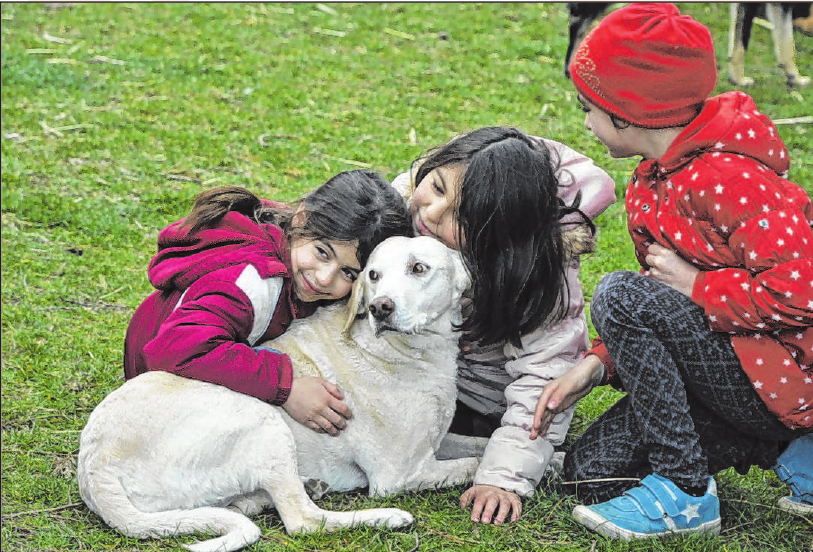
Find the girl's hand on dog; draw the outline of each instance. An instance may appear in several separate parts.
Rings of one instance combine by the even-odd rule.
[[[338,436],[347,425],[346,420],[352,417],[350,409],[343,401],[343,396],[337,386],[323,378],[313,377],[302,377],[293,379],[288,400],[281,406],[289,415],[302,425],[320,433],[328,433],[333,436]]]
[[[664,283],[691,298],[695,280],[699,270],[672,251],[658,244],[654,244],[649,247],[645,260],[649,267],[649,274],[655,279]]]
[[[522,505],[520,497],[515,493],[490,485],[474,485],[462,494],[460,498],[461,508],[466,508],[473,499],[471,521],[489,524],[493,520],[494,525],[501,525],[510,512],[512,512],[511,521],[517,521],[521,515]]]

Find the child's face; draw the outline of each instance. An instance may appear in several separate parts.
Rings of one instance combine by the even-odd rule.
[[[585,127],[593,133],[606,147],[611,157],[616,158],[623,158],[630,157],[637,154],[632,149],[630,141],[623,131],[628,129],[619,129],[615,127],[609,114],[603,111],[583,97],[579,94],[577,98],[579,102],[582,106],[582,110],[585,114]]]
[[[305,302],[340,299],[348,295],[361,270],[360,264],[356,257],[357,244],[346,242],[299,237],[291,241],[291,255],[293,288],[299,299]]]
[[[463,178],[464,168],[459,165],[440,167],[430,172],[416,187],[413,193],[410,208],[413,220],[413,227],[417,235],[431,236],[439,240],[449,247],[455,249],[459,249],[459,244],[457,240],[458,224],[455,218],[455,207],[458,201],[458,190]]]

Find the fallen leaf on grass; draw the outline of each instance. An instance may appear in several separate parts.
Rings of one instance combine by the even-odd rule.
[[[289,135],[283,135],[261,134],[258,139],[259,144],[263,147],[267,147],[268,145],[266,141],[267,138],[287,140],[301,141],[300,137]]]
[[[320,3],[321,4],[317,4],[317,8],[322,11],[331,15],[337,15],[337,12],[333,9],[325,5]]]
[[[196,178],[173,174],[169,174],[165,176],[169,180],[187,182],[200,183],[200,180]]]
[[[65,8],[70,8],[74,4],[67,2],[52,2],[48,3],[44,3],[43,6],[44,8],[49,10],[54,11]]]
[[[50,42],[67,45],[72,44],[72,40],[68,39],[57,37],[51,35],[46,32],[43,35],[43,39]]]
[[[97,63],[107,63],[115,65],[124,65],[126,61],[110,58],[106,56],[95,56],[90,62]]]
[[[48,60],[47,59],[47,63],[52,64],[63,64],[74,65],[79,64],[77,63],[79,62],[74,59],[70,58],[52,58]]]
[[[52,134],[61,137],[63,132],[66,131],[83,130],[94,126],[91,124],[80,124],[68,125],[57,127],[51,127],[45,122],[41,120],[40,125],[47,134]]]
[[[415,40],[415,36],[407,33],[389,28],[384,28],[383,31],[387,34],[401,38],[409,40]]]
[[[314,27],[313,32],[319,34],[337,37],[341,38],[346,36],[346,32],[330,29],[323,29],[319,27]]]

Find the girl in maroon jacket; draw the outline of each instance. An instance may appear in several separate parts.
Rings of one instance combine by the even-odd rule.
[[[148,370],[165,370],[190,378],[216,383],[282,407],[296,420],[314,430],[337,435],[351,414],[337,386],[320,378],[293,378],[290,358],[284,353],[254,346],[282,334],[293,319],[308,316],[321,304],[346,297],[374,246],[392,235],[411,235],[411,220],[404,199],[379,175],[370,171],[342,172],[306,196],[295,211],[282,204],[261,200],[241,187],[220,187],[199,194],[190,215],[164,229],[158,237],[158,252],[149,265],[148,276],[156,291],[137,308],[126,333],[123,368],[128,379]]]
[[[579,438],[565,459],[565,477],[580,482],[576,491],[584,498],[603,502],[574,509],[575,520],[603,534],[628,539],[676,533],[719,532],[719,506],[713,474],[730,466],[745,474],[753,465],[774,469],[793,491],[779,505],[792,511],[813,512],[813,204],[803,189],[785,179],[789,166],[788,152],[771,121],[740,91],[708,98],[716,83],[716,63],[710,31],[669,4],[631,4],[608,15],[583,41],[571,64],[571,74],[586,115],[585,124],[615,157],[642,156],[625,193],[628,224],[642,272],[611,273],[601,281],[593,296],[590,315],[601,340],[579,365],[545,389],[536,408],[534,434],[544,434],[552,416],[588,393],[594,385],[608,382],[628,392]]]

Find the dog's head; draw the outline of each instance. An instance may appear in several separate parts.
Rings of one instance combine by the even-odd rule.
[[[393,237],[384,241],[372,252],[364,269],[354,285],[349,304],[350,312],[344,330],[346,334],[358,314],[367,314],[368,322],[377,336],[386,331],[411,334],[432,330],[435,324],[448,326],[461,323],[460,306],[462,295],[471,282],[459,253],[431,237]],[[444,332],[449,329],[439,326],[436,330]]]

